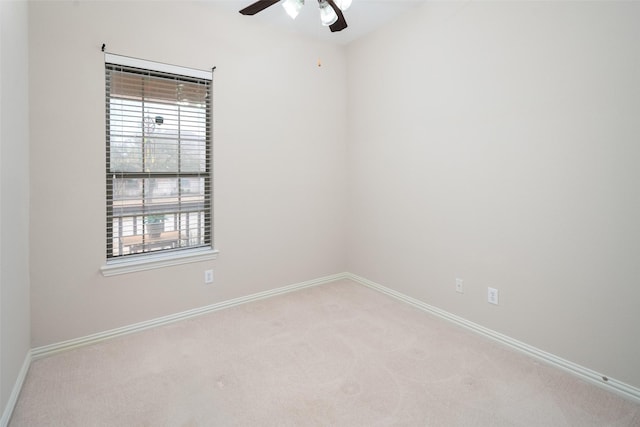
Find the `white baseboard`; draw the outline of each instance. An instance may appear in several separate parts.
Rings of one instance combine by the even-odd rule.
[[[208,313],[250,302],[298,290],[309,287],[328,283],[347,278],[347,273],[341,273],[278,288],[198,308],[118,328],[94,334],[49,345],[33,348],[31,351],[31,359],[35,360],[68,350],[97,343],[102,341],[121,336],[195,317]]]
[[[20,370],[17,378],[7,403],[2,414],[2,418],[0,418],[0,427],[7,427],[17,401],[28,371],[32,360],[31,350],[29,350],[26,355],[22,366]]]
[[[364,278],[350,273],[346,273],[347,278],[418,308],[503,344],[509,347],[575,375],[589,382],[614,392],[629,399],[640,402],[640,389],[608,377],[590,369],[566,360],[544,351],[472,322],[460,317],[388,288]]]
[[[503,344],[509,347],[554,366],[592,383],[640,403],[640,389],[605,376],[592,370],[556,356],[450,313],[351,273],[340,273],[234,299],[179,313],[91,335],[32,349],[28,355],[2,419],[1,427],[6,426],[15,404],[30,362],[50,355],[125,335],[199,316],[207,313],[282,294],[343,279],[348,279],[385,294]]]

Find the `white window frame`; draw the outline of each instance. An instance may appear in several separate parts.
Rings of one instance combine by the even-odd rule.
[[[218,253],[214,246],[213,211],[213,168],[211,167],[209,180],[210,219],[209,229],[211,234],[211,240],[209,245],[203,247],[185,248],[169,251],[148,252],[134,256],[120,256],[112,258],[108,258],[100,270],[104,276],[111,276],[196,262],[215,260]],[[197,78],[199,79],[212,80],[212,71],[199,70],[123,56],[105,53],[105,64],[115,64],[147,70]],[[207,142],[210,146],[210,150],[213,150],[213,135],[210,134],[211,140]],[[210,156],[214,156],[211,151]]]

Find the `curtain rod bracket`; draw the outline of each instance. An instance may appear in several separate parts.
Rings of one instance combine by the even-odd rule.
[[[105,50],[106,44],[103,43],[101,49],[102,52],[106,51]]]

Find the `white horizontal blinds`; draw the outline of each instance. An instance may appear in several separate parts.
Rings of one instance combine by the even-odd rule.
[[[208,79],[197,76],[179,75],[162,71],[106,62],[106,125],[107,239],[107,258],[113,258],[162,251],[173,251],[188,248],[212,246],[211,194],[212,137],[211,126],[211,72]],[[137,60],[136,65],[155,65]]]

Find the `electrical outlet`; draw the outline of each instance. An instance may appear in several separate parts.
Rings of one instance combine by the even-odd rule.
[[[204,280],[205,284],[209,284],[213,283],[214,279],[213,275],[213,271],[211,268],[210,270],[206,270],[204,273]]]
[[[497,289],[489,287],[488,290],[488,303],[498,305],[499,296],[499,292]]]
[[[455,287],[456,291],[460,293],[464,293],[463,282],[463,280],[459,278],[456,278],[455,281]]]

